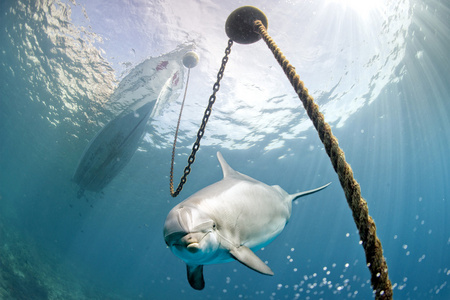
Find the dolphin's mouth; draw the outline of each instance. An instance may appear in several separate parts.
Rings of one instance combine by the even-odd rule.
[[[199,243],[195,242],[191,243],[186,247],[189,252],[194,253],[198,252],[200,250],[200,246]]]
[[[188,244],[186,245],[186,249],[191,253],[197,253],[201,248],[200,244],[203,240],[210,232],[211,231],[207,231],[202,237],[198,239],[194,239],[190,240]]]

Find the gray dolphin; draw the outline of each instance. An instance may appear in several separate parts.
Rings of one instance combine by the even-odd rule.
[[[253,252],[262,248],[275,239],[282,231],[290,218],[292,209],[292,201],[300,197],[322,190],[330,184],[311,190],[290,195],[277,185],[270,186],[232,169],[218,151],[217,156],[223,172],[223,179],[199,191],[174,207],[167,216],[164,227],[164,234],[165,242],[174,254],[186,263],[188,280],[191,286],[195,289],[200,290],[204,288],[203,265],[221,263],[237,260],[248,267],[263,274],[270,275],[274,274],[270,268]]]

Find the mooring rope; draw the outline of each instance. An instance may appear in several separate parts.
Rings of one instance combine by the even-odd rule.
[[[371,273],[371,282],[375,295],[375,299],[392,299],[393,295],[392,286],[388,276],[388,268],[383,253],[382,245],[376,234],[376,228],[375,223],[368,212],[367,202],[362,198],[359,184],[354,178],[352,169],[345,159],[344,152],[340,149],[337,138],[333,135],[330,125],[325,122],[323,114],[319,110],[318,106],[309,94],[307,89],[296,73],[294,68],[289,62],[269,35],[261,21],[254,21],[255,31],[259,33],[270,49],[291,83],[303,104],[316,129],[337,174],[344,190],[348,205],[352,211],[354,220],[359,232],[363,247],[365,251],[367,265]]]
[[[217,79],[213,86],[213,91],[208,101],[208,105],[204,113],[200,127],[197,134],[197,138],[192,148],[191,154],[188,159],[188,163],[185,168],[179,184],[176,190],[174,190],[173,179],[173,163],[175,154],[176,138],[175,138],[172,155],[172,162],[170,176],[170,193],[173,198],[178,196],[187,180],[187,176],[191,173],[191,167],[195,160],[196,153],[199,149],[201,140],[204,134],[207,123],[211,114],[212,108],[216,100],[216,94],[220,88],[220,82],[223,77],[225,69],[233,43],[233,41],[229,38],[227,46],[225,50],[225,55],[222,59],[221,66],[217,75]],[[177,133],[178,131],[178,125],[177,127]]]
[[[179,128],[183,110],[187,92],[189,82],[190,74],[190,69],[192,68],[188,68],[188,72],[187,76],[186,85],[182,102],[176,128],[173,145],[172,150],[171,164],[170,175],[170,191],[171,195],[175,194],[173,182],[173,178],[174,164],[176,148],[178,132],[179,132]]]

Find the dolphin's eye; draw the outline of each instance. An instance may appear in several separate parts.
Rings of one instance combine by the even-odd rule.
[[[191,229],[191,232],[207,232],[211,230],[211,228],[214,228],[215,223],[212,222],[214,221],[208,221],[201,223],[197,224],[194,228]]]
[[[213,223],[213,229],[216,229],[217,227],[215,223]]]

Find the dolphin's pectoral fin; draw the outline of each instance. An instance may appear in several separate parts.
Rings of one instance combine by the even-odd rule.
[[[196,289],[197,290],[202,290],[205,286],[205,284],[203,276],[203,265],[187,265],[187,274],[188,280],[192,288]]]
[[[240,246],[230,250],[230,254],[237,260],[248,267],[254,270],[263,274],[270,275],[274,275],[273,271],[251,250],[247,247],[242,245]]]

